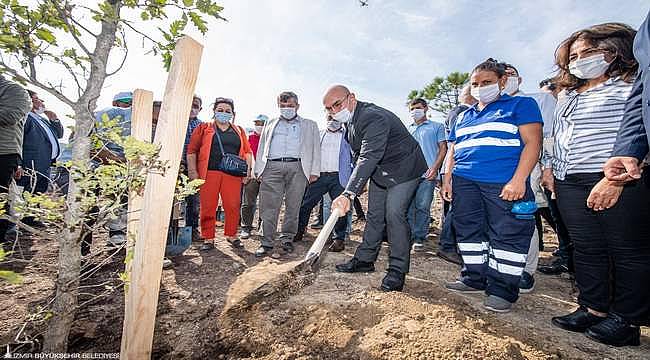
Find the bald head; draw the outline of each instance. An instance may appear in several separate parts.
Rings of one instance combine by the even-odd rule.
[[[463,88],[459,96],[459,102],[464,104],[471,105],[475,104],[477,101],[471,94],[471,88],[469,84],[468,84],[463,87]]]
[[[341,110],[341,108],[345,107],[352,111],[356,105],[356,101],[355,96],[346,86],[342,85],[332,85],[326,92],[323,98],[323,104],[326,110],[331,114],[333,114]]]

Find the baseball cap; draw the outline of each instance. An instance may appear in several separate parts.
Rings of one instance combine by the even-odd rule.
[[[134,94],[130,91],[122,91],[124,92],[120,92],[114,95],[113,100],[114,101],[121,101],[123,102],[128,100],[129,102],[132,101],[133,95]]]
[[[264,123],[268,121],[268,116],[263,114],[258,114],[260,115],[257,115],[254,121],[264,122]]]

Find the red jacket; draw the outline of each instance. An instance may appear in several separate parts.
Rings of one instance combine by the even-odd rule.
[[[194,130],[191,136],[187,151],[188,154],[194,154],[198,153],[197,160],[197,171],[201,179],[205,180],[207,174],[211,148],[212,144],[212,140],[215,133],[215,129],[213,123],[202,123]],[[246,154],[252,154],[251,149],[244,130],[237,125],[231,124],[236,133],[239,135],[241,144],[240,147],[239,155],[242,159],[246,159]]]
[[[254,132],[249,135],[248,139],[253,155],[254,158],[256,158],[260,139],[260,135]]]

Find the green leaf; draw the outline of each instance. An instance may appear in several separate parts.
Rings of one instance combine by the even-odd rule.
[[[208,30],[206,21],[198,14],[194,12],[190,12],[188,13],[189,15],[191,20],[197,29],[203,34],[205,34]]]
[[[194,5],[194,0],[183,0],[183,4],[187,7],[190,7]]]
[[[0,270],[0,279],[3,279],[11,284],[16,285],[21,284],[23,281],[23,277],[20,275],[12,271],[2,270]]]

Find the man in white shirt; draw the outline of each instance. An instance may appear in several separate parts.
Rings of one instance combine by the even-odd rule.
[[[309,185],[305,193],[299,214],[298,231],[294,238],[294,242],[302,240],[311,212],[325,194],[329,194],[330,199],[336,199],[343,191],[352,169],[350,148],[344,136],[344,130],[340,122],[329,118],[327,122],[327,128],[320,133],[321,162],[320,178],[316,181]],[[343,251],[347,225],[347,215],[338,219],[334,231],[333,243],[330,250],[337,252]]]

